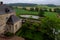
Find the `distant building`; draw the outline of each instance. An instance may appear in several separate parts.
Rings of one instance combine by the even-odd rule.
[[[4,2],[0,2],[0,34],[5,34],[3,33],[8,32],[15,33],[21,26],[22,20],[15,15],[15,11],[10,7],[4,4],[2,3]]]

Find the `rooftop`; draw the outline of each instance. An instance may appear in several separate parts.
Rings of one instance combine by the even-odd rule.
[[[14,10],[9,6],[7,6],[7,5],[0,2],[0,14],[4,14],[13,12]]]
[[[7,22],[7,25],[9,23],[13,24],[18,21],[20,20],[20,18],[14,15],[11,15]]]

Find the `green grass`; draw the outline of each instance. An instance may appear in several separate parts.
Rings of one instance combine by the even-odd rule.
[[[43,5],[39,5],[36,7],[41,8],[48,8],[46,9],[55,8],[60,8],[60,7],[56,6],[58,7],[51,7]]]
[[[45,12],[44,16],[45,15],[47,17],[51,18],[52,19],[56,19],[58,14],[54,12]]]
[[[25,10],[16,8],[15,7],[16,15],[38,15],[38,12]],[[57,13],[53,12],[45,12],[45,16],[50,17],[52,18],[57,16]]]
[[[20,14],[24,15],[22,14],[27,15],[25,14],[30,15],[38,15],[38,12],[33,11],[29,11],[21,9],[15,8],[16,14],[18,15],[22,15]]]

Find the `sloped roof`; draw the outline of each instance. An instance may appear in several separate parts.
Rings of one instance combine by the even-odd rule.
[[[21,19],[14,15],[11,15],[7,22],[8,23],[14,24],[15,23]]]
[[[6,14],[5,9],[8,8],[9,10],[8,14],[9,13],[15,11],[10,7],[5,4],[2,5],[0,5],[0,14]]]

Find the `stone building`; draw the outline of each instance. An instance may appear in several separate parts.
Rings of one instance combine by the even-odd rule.
[[[10,7],[4,4],[2,3],[4,2],[0,2],[0,34],[5,34],[3,33],[8,32],[15,33],[21,26],[22,20],[15,15],[15,11]]]

